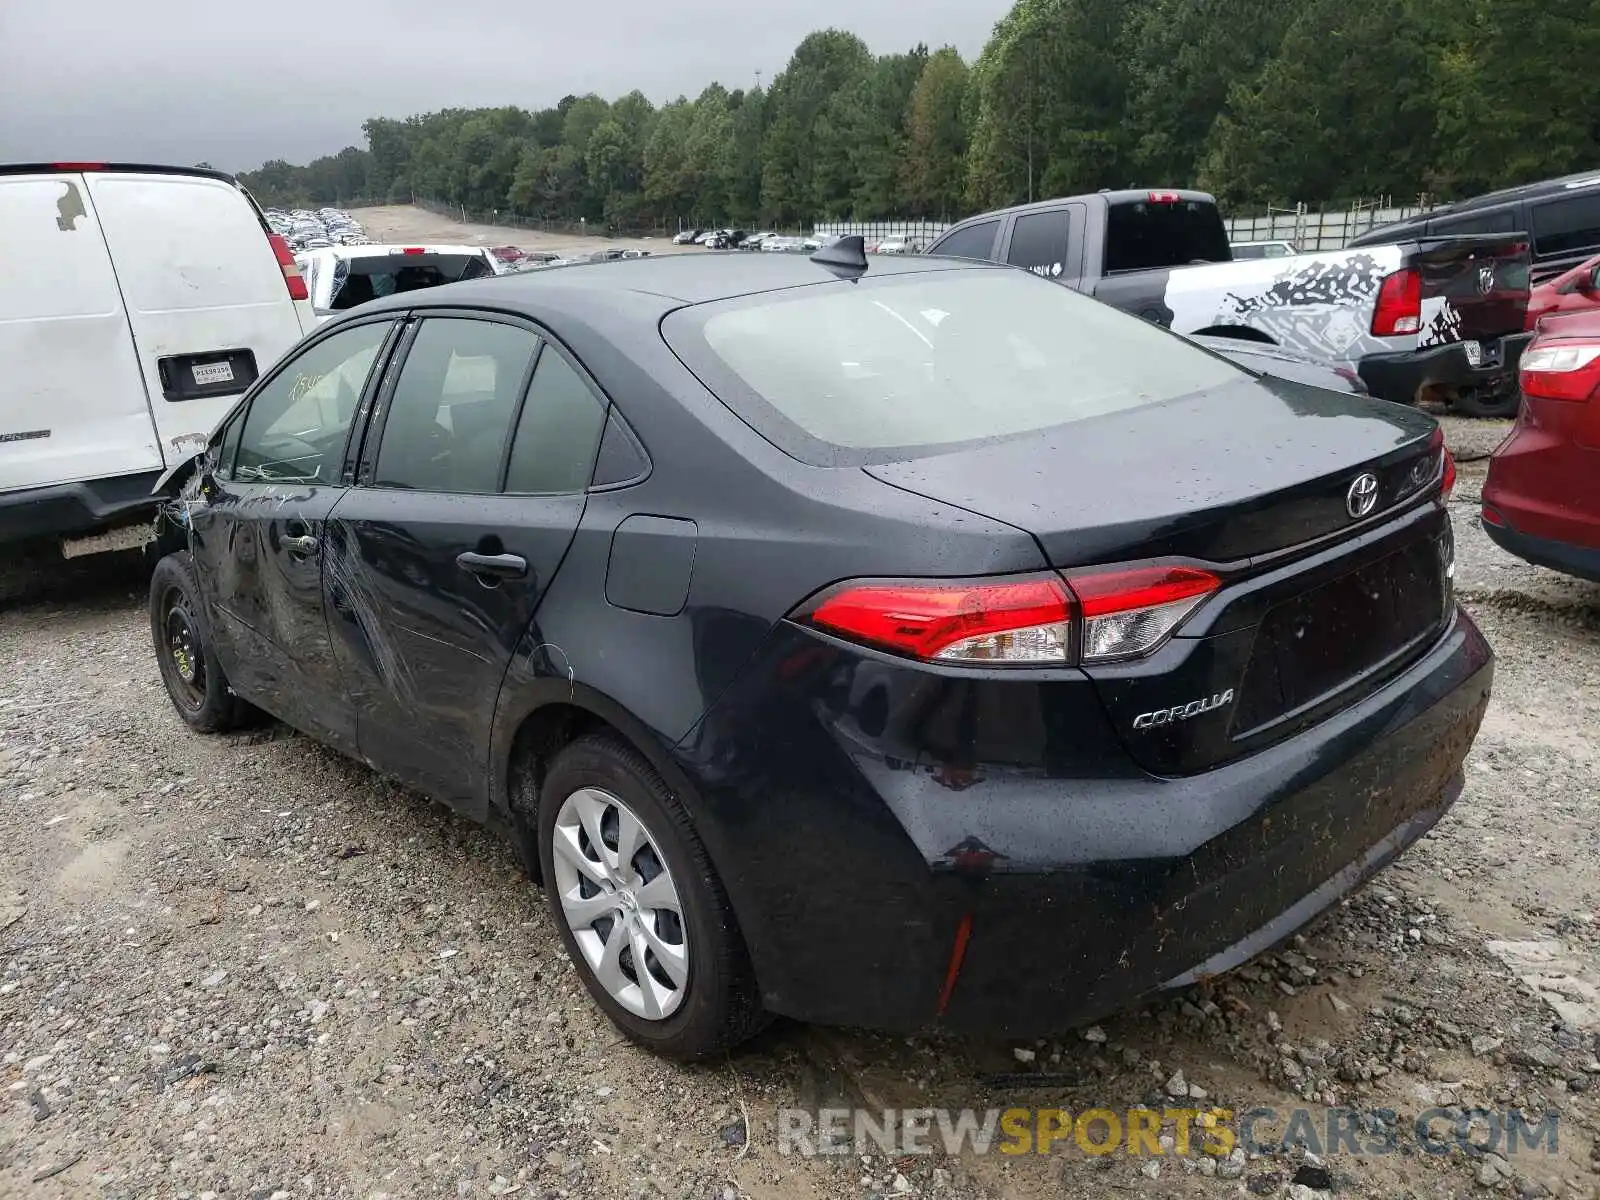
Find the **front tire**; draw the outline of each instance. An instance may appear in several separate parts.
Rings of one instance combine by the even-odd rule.
[[[549,906],[567,951],[596,1002],[629,1039],[665,1057],[691,1062],[721,1053],[756,1033],[765,1022],[748,956],[723,887],[681,803],[642,756],[613,735],[584,736],[557,754],[541,788],[538,819],[539,855]]]
[[[164,556],[153,569],[150,588],[150,613],[153,642],[163,682],[178,714],[194,730],[207,733],[228,731],[248,723],[256,711],[233,693],[223,670],[212,654],[209,627],[190,553],[185,550]]]

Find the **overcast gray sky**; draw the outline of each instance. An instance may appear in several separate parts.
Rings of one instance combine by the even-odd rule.
[[[952,43],[971,60],[1011,0],[815,0],[785,9],[720,0],[610,0],[552,3],[548,0],[274,0],[244,4],[227,0],[0,0],[0,161],[120,160],[212,164],[231,170],[249,169],[275,156],[299,162],[361,142],[360,123],[371,114],[398,117],[445,107],[514,104],[532,109],[552,105],[567,93],[597,92],[610,99],[637,87],[658,104],[717,80],[732,88],[772,79],[805,33],[832,25],[858,33],[877,54]]]

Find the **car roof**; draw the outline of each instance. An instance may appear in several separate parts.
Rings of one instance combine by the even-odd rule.
[[[575,308],[601,304],[622,293],[655,296],[669,302],[662,309],[829,282],[835,278],[827,268],[801,255],[755,255],[732,251],[688,255],[678,254],[561,265],[533,272],[504,275],[394,295],[361,306],[360,312],[421,307],[479,306],[515,310],[521,301],[540,309],[558,300]],[[869,278],[955,270],[1007,270],[1012,268],[972,261],[908,256],[898,260],[874,259],[866,274]]]

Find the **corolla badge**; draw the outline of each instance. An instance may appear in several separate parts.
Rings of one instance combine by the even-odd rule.
[[[1140,730],[1167,725],[1175,722],[1188,720],[1231,703],[1234,698],[1233,688],[1222,693],[1164,709],[1138,715],[1133,722],[1133,729]]]
[[[1352,482],[1347,492],[1346,505],[1348,514],[1355,519],[1363,518],[1372,512],[1378,500],[1379,484],[1376,476],[1369,472],[1360,475]]]

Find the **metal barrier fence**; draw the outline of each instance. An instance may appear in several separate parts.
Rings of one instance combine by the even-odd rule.
[[[833,235],[847,236],[862,235],[869,246],[889,238],[905,238],[919,248],[925,248],[950,226],[946,223],[923,221],[890,221],[857,222],[841,221],[817,221],[814,226],[814,235],[819,237]]]
[[[1294,209],[1270,211],[1267,215],[1225,218],[1229,242],[1286,240],[1305,252],[1342,248],[1349,240],[1376,227],[1412,216],[1426,210],[1417,206],[1355,204],[1345,209],[1313,211],[1303,204]],[[891,237],[904,237],[924,248],[951,226],[946,222],[890,220],[884,221],[816,221],[814,228],[817,236],[861,234],[869,244]]]
[[[1293,210],[1277,210],[1261,216],[1227,218],[1225,222],[1230,242],[1286,240],[1293,243],[1300,252],[1342,249],[1348,241],[1376,227],[1416,215],[1425,210],[1417,206],[1398,206],[1378,207],[1357,205],[1343,210],[1309,211],[1303,205]]]

